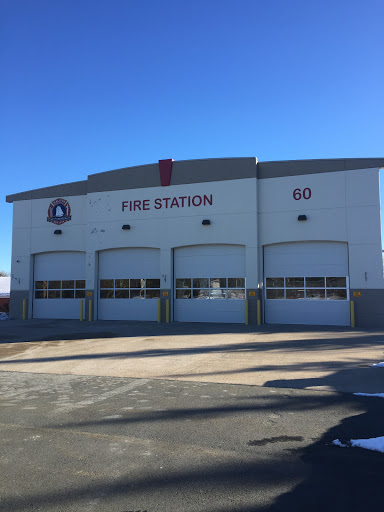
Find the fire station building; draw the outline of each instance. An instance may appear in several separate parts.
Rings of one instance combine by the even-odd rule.
[[[21,318],[24,312],[28,318],[78,319],[82,301],[87,319],[90,311],[93,320],[127,320],[193,322],[265,323],[276,324],[350,325],[352,300],[357,327],[384,326],[384,291],[380,207],[379,172],[384,166],[384,158],[307,160],[260,162],[255,158],[228,158],[182,161],[162,160],[154,164],[126,168],[90,175],[86,180],[18,193],[6,198],[14,207],[10,318]]]

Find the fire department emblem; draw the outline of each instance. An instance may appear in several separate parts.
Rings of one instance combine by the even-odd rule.
[[[59,198],[50,203],[48,210],[48,214],[47,221],[55,224],[60,225],[70,220],[71,220],[71,211],[69,203],[65,199]]]

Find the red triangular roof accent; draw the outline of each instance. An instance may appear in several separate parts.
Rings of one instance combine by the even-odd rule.
[[[165,160],[159,160],[159,168],[160,174],[161,186],[169,186],[170,184],[172,169],[172,164],[174,160],[172,159],[167,159]]]

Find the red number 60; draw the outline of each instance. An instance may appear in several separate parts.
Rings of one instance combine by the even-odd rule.
[[[293,191],[293,197],[295,200],[299,200],[303,198],[307,200],[311,198],[311,189],[309,188],[304,188],[302,193],[300,188],[298,188]]]

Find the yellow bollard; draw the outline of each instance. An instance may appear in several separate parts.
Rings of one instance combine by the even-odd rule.
[[[22,315],[22,320],[26,320],[26,299],[23,299]]]
[[[351,328],[355,328],[355,314],[354,301],[350,301],[350,318]]]
[[[245,302],[245,325],[248,325],[248,299],[246,299]]]
[[[92,321],[92,301],[90,298],[89,303],[89,316],[88,321]]]
[[[159,299],[158,302],[158,323],[161,323],[161,299]]]
[[[80,301],[80,321],[83,321],[83,314],[84,302],[82,298]]]
[[[169,307],[169,299],[167,299],[166,302],[166,323],[169,323],[169,316],[170,318],[169,312],[170,314]]]
[[[261,301],[259,298],[257,301],[257,325],[261,325]]]

